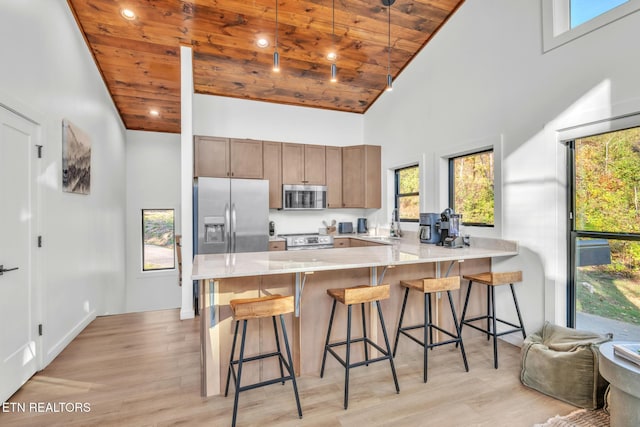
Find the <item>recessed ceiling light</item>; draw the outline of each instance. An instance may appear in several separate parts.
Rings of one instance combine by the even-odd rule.
[[[155,110],[150,110],[149,113],[151,116],[155,117],[159,116],[159,111]]]
[[[269,41],[265,38],[260,38],[256,41],[256,45],[261,48],[265,48],[269,46]]]
[[[332,51],[327,54],[327,59],[331,61],[335,61],[337,59],[337,55],[336,53]]]
[[[121,10],[121,14],[125,19],[129,20],[133,20],[137,17],[136,16],[135,12],[130,9],[129,9],[126,8]]]

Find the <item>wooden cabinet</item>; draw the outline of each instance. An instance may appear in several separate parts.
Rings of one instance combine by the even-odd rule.
[[[339,208],[343,207],[342,196],[342,148],[327,146],[326,149],[326,165],[325,169],[326,173],[327,199],[327,208]]]
[[[346,238],[342,237],[343,238],[334,238],[334,248],[341,248],[350,247],[350,238]]]
[[[291,184],[326,185],[325,167],[326,155],[325,150],[325,146],[319,145],[296,144],[290,143],[282,143],[282,184]]]
[[[358,239],[352,239],[354,238],[348,240],[350,240],[350,247],[364,247],[369,246],[367,241],[362,240]]]
[[[359,146],[342,147],[342,153],[343,207],[350,208],[381,208],[381,146],[361,145]]]
[[[306,184],[313,185],[326,185],[326,173],[325,169],[326,159],[326,147],[322,145],[304,145],[305,157],[305,165],[304,167]]]
[[[269,244],[269,251],[282,251],[286,250],[286,242],[284,241],[270,241]]]
[[[327,185],[327,208],[381,208],[381,146],[365,145],[342,147],[302,144],[197,136],[194,142],[194,176],[263,179],[269,180],[269,207],[273,209],[282,209],[282,184]]]
[[[349,240],[349,246],[352,247],[359,247],[378,246],[383,246],[387,244],[381,242],[367,241],[359,239],[352,238],[347,240]],[[335,248],[335,244],[334,242],[334,246]]]
[[[263,145],[262,141],[251,140],[247,139],[230,139],[230,169],[231,177],[238,178],[244,178],[263,179]]]
[[[274,209],[278,209],[282,208],[282,143],[279,142],[263,141],[263,178],[269,181],[269,208]]]
[[[229,164],[229,140],[225,138],[204,137],[196,136],[194,143],[194,176],[211,177],[228,177],[230,167]]]
[[[211,177],[224,177],[258,179],[263,179],[263,150],[262,141],[196,136],[194,143],[194,176]]]

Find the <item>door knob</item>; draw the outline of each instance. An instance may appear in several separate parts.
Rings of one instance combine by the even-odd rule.
[[[18,270],[18,267],[6,269],[5,270],[3,265],[0,265],[0,276],[1,276],[6,272],[17,270]]]

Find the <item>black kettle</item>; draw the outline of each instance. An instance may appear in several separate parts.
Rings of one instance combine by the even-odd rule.
[[[357,223],[357,233],[359,234],[368,233],[367,218],[358,218]]]

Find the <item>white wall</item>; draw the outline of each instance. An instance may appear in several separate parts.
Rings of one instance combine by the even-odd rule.
[[[311,144],[341,146],[362,144],[364,115],[309,108],[214,96],[195,94],[193,101],[193,134],[234,138],[242,138]]]
[[[557,131],[564,128],[640,111],[640,57],[630,53],[640,27],[640,13],[633,14],[542,55],[541,10],[540,1],[468,0],[394,82],[394,91],[381,97],[365,116],[364,142],[383,145],[383,169],[391,168],[414,159],[425,159],[427,181],[423,192],[428,199],[441,200],[439,191],[447,189],[445,183],[436,186],[439,162],[436,156],[479,141],[502,140],[502,229],[492,230],[493,235],[520,241],[521,254],[513,259],[497,262],[496,270],[523,269],[524,281],[517,289],[528,331],[536,330],[545,319],[564,325],[566,313],[566,230],[564,149],[558,141]],[[506,293],[500,293],[498,309],[512,319],[516,316]],[[466,230],[476,235],[478,230]]]
[[[126,297],[125,310],[129,312],[176,308],[181,306],[181,290],[178,284],[178,269],[164,271],[142,272],[142,232],[141,215],[142,209],[175,209],[174,221],[176,234],[180,234],[181,227],[180,204],[180,135],[155,132],[127,131],[126,154],[126,174],[127,178],[126,199]]]
[[[27,115],[40,124],[44,149],[40,175],[41,223],[40,228],[44,243],[40,253],[42,261],[39,287],[41,291],[42,317],[36,320],[44,324],[44,365],[50,362],[96,315],[120,312],[124,309],[124,271],[125,131],[72,14],[64,0],[26,0],[14,2],[2,2],[0,9],[0,35],[3,41],[0,47],[0,102]],[[87,195],[63,193],[61,187],[61,122],[66,117],[90,136],[92,143],[91,192]]]
[[[230,98],[195,94],[193,106],[193,127],[194,135],[203,135],[236,138],[244,138],[275,141],[336,146],[343,146],[363,144],[363,115],[310,108],[284,105]],[[357,218],[368,215],[375,210],[348,209],[296,212],[280,211],[271,209],[269,219],[275,221],[277,233],[317,232],[319,227],[323,227],[322,221],[352,221],[355,227]]]

